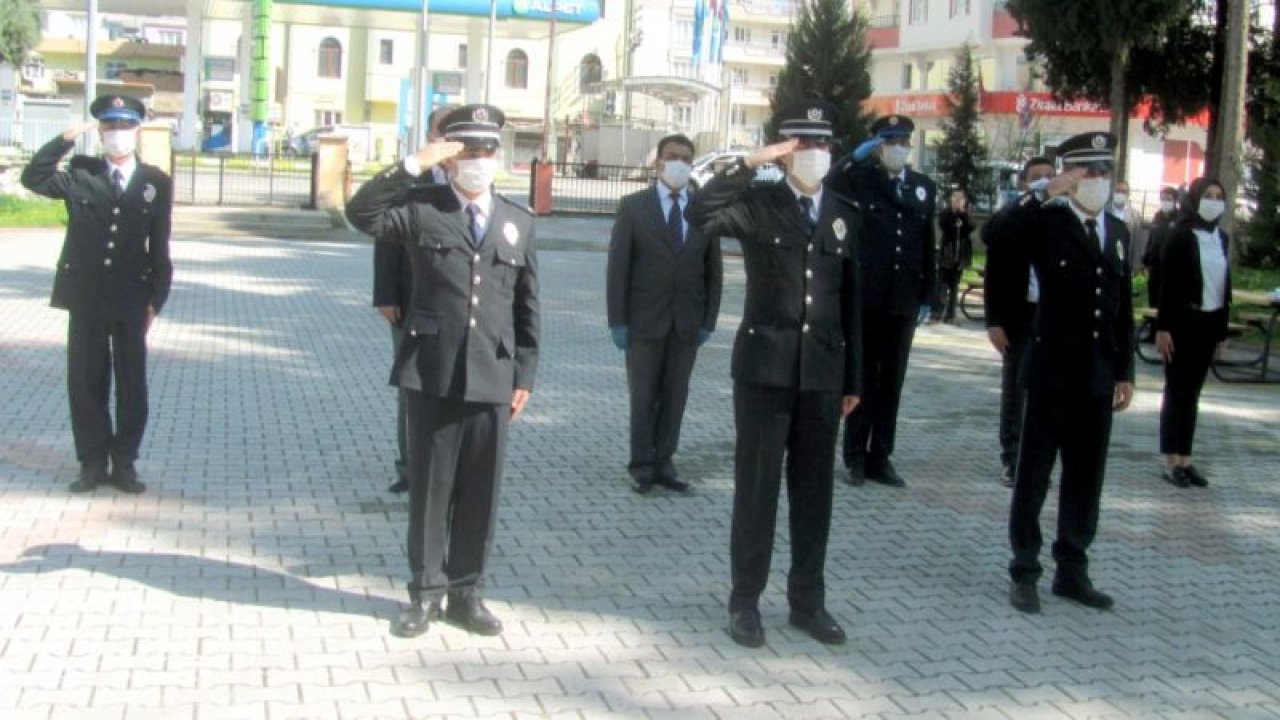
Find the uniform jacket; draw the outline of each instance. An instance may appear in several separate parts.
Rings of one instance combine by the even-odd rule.
[[[1200,311],[1203,293],[1203,276],[1201,268],[1199,244],[1190,221],[1183,221],[1176,225],[1165,241],[1165,245],[1161,254],[1160,275],[1162,279],[1160,290],[1157,321],[1157,329],[1165,331],[1176,331],[1188,321],[1192,313]],[[1219,313],[1220,319],[1217,335],[1219,341],[1227,339],[1228,317],[1232,292],[1230,266],[1228,261],[1224,297],[1224,311]],[[1219,230],[1224,257],[1230,258],[1229,239],[1226,233]]]
[[[719,173],[696,195],[685,217],[710,237],[731,236],[741,242],[746,272],[746,293],[742,323],[736,335],[732,363],[733,379],[771,387],[860,395],[862,383],[860,329],[859,265],[854,240],[860,217],[854,203],[827,188],[823,195],[818,223],[811,236],[795,194],[785,182],[752,184],[753,173],[740,163]]]
[[[606,291],[608,323],[611,327],[627,326],[633,337],[652,339],[664,338],[673,328],[681,340],[695,341],[699,330],[713,331],[717,322],[722,286],[722,261],[718,238],[707,235],[690,223],[684,244],[679,251],[672,245],[657,189],[649,188],[622,197],[614,223],[608,255]]]
[[[364,184],[347,205],[346,215],[353,225],[384,243],[403,244],[412,264],[413,286],[410,310],[403,321],[406,334],[392,370],[391,383],[435,397],[468,402],[506,404],[514,389],[533,389],[539,350],[539,307],[533,218],[529,211],[495,193],[482,247],[475,251],[470,242],[469,219],[450,185],[412,188],[413,177],[398,163]]]
[[[841,164],[828,178],[828,186],[852,200],[861,210],[861,224],[856,234],[861,266],[863,307],[876,309],[890,314],[915,317],[922,305],[932,304],[936,282],[935,232],[936,187],[930,178],[906,168],[902,199],[898,197],[893,180],[879,164],[870,162]]]
[[[400,309],[402,321],[409,311],[413,275],[410,261],[403,245],[396,242],[374,243],[373,300],[373,307],[396,307]],[[426,171],[415,180],[412,193],[421,187],[426,187],[438,184],[431,171]]]
[[[983,225],[982,240],[987,249],[987,256],[984,280],[984,313],[986,327],[1002,327],[1006,332],[1019,333],[1029,328],[1033,318],[1027,299],[1030,276],[1030,266],[1019,245],[1032,241],[1028,237],[1016,235],[1009,216],[1020,207],[1025,196],[1005,205]]]
[[[54,280],[51,305],[74,312],[104,312],[112,318],[141,318],[149,305],[159,314],[169,295],[173,272],[169,247],[172,205],[172,185],[169,176],[158,168],[139,162],[125,190],[117,196],[106,160],[88,156],[74,156],[64,171],[57,170],[61,158],[75,146],[58,136],[39,149],[24,170],[20,181],[32,192],[64,201],[68,216],[67,229]]]
[[[1013,231],[1026,241],[1014,244],[1010,249],[1021,253],[1037,272],[1041,298],[1023,373],[1029,390],[1067,395],[1089,392],[1096,396],[1111,396],[1116,383],[1134,381],[1133,348],[1134,337],[1128,231],[1124,223],[1104,211],[1097,219],[1105,225],[1105,250],[1099,249],[1065,199],[1054,199],[1042,203],[1032,195],[1026,195],[1009,217]]]

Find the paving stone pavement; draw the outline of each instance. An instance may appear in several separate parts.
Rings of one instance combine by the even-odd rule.
[[[413,641],[389,637],[388,622],[403,599],[405,502],[383,492],[391,478],[393,393],[384,383],[390,354],[388,332],[369,305],[370,245],[357,239],[315,242],[184,237],[174,243],[176,278],[170,304],[151,332],[152,418],[139,466],[149,490],[141,496],[66,493],[75,472],[64,390],[64,314],[46,307],[59,232],[5,231],[0,243],[0,718],[31,718],[569,718],[1280,718],[1280,523],[1277,519],[1280,386],[1207,385],[1203,399],[1198,460],[1214,481],[1208,490],[1177,490],[1158,480],[1155,447],[1159,378],[1144,366],[1135,407],[1117,418],[1094,564],[1096,583],[1119,598],[1115,612],[1097,613],[1045,595],[1042,616],[1020,616],[1006,603],[1006,491],[996,483],[997,361],[976,324],[922,329],[907,380],[897,464],[911,484],[905,489],[837,487],[828,565],[829,607],[849,631],[847,646],[827,648],[787,627],[784,588],[789,545],[779,536],[773,580],[762,604],[769,644],[756,651],[736,647],[724,632],[733,443],[728,362],[742,297],[741,265],[730,258],[720,328],[699,357],[678,462],[696,494],[636,496],[625,486],[626,414],[623,361],[609,342],[603,314],[603,253],[548,250],[540,254],[544,317],[542,373],[526,416],[514,426],[487,595],[508,629],[500,638],[478,638],[444,625]]]

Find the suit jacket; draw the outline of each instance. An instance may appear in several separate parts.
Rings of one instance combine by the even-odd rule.
[[[413,285],[410,311],[404,321],[406,335],[392,369],[391,384],[456,401],[507,404],[514,389],[533,389],[539,350],[539,308],[533,216],[528,210],[495,193],[483,243],[477,251],[471,244],[468,217],[450,185],[412,188],[413,177],[398,163],[364,184],[347,205],[346,214],[353,225],[384,243],[403,244],[412,264]]]
[[[374,243],[373,300],[373,307],[396,307],[400,309],[402,321],[406,317],[411,305],[412,273],[411,263],[404,248],[400,243],[392,242]],[[427,170],[414,182],[414,193],[419,188],[439,184],[432,171]]]
[[[1188,322],[1193,313],[1200,311],[1203,293],[1203,280],[1198,239],[1195,235],[1192,222],[1183,220],[1167,237],[1161,257],[1160,272],[1161,282],[1158,303],[1157,329],[1165,331],[1177,331]],[[1227,338],[1228,318],[1232,292],[1230,266],[1228,261],[1224,298],[1224,312],[1219,313],[1221,319],[1216,329],[1219,342]],[[1228,234],[1219,230],[1224,257],[1230,258]]]
[[[722,261],[718,238],[707,235],[690,222],[683,247],[678,252],[671,242],[657,189],[649,188],[623,197],[616,215],[609,248],[606,281],[607,316],[610,327],[627,326],[633,337],[652,339],[665,337],[673,328],[681,340],[695,342],[699,330],[713,331],[717,321],[722,285]]]
[[[1025,195],[1016,201],[1006,204],[985,223],[982,230],[982,239],[987,249],[987,256],[984,280],[984,314],[986,327],[1000,327],[1008,333],[1021,334],[1028,330],[1033,319],[1032,310],[1026,300],[1030,278],[1030,266],[1021,244],[1031,242],[1032,238],[1018,234],[1009,218],[1019,207]]]
[[[862,302],[864,308],[872,308],[895,315],[915,317],[922,305],[930,305],[935,297],[937,270],[935,240],[936,187],[928,177],[908,168],[901,198],[897,194],[894,183],[884,168],[875,162],[843,163],[828,177],[828,186],[852,200],[861,211],[861,224],[856,233],[862,274]]]
[[[74,156],[65,171],[57,170],[61,158],[75,146],[57,136],[38,150],[22,173],[21,181],[31,192],[64,201],[68,216],[67,230],[56,270],[51,306],[75,312],[98,312],[119,319],[142,318],[148,305],[160,312],[168,298],[173,274],[169,247],[172,207],[172,186],[169,176],[158,168],[139,162],[126,188],[118,194],[111,179],[109,163],[100,157]]]
[[[1042,202],[1031,195],[1025,196],[1009,217],[1020,237],[1027,239],[1010,250],[1023,253],[1036,271],[1041,292],[1034,329],[1025,362],[1024,376],[1028,389],[1069,397],[1087,393],[1097,396],[1111,396],[1116,383],[1134,381],[1134,340],[1128,231],[1124,223],[1105,211],[1098,216],[1105,229],[1105,249],[1100,249],[1064,198]]]
[[[754,173],[740,163],[718,173],[693,199],[685,217],[710,237],[731,236],[741,242],[746,273],[746,293],[742,323],[736,335],[731,370],[735,380],[772,387],[860,395],[862,386],[860,328],[859,264],[853,243],[860,213],[850,200],[829,189],[824,192],[817,227],[811,234],[795,194],[784,181],[752,184]]]

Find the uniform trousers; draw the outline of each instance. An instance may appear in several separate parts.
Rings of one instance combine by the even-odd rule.
[[[1174,350],[1172,361],[1164,365],[1165,379],[1160,416],[1160,453],[1191,456],[1198,412],[1198,400],[1217,346],[1225,310],[1210,312],[1193,311],[1177,322],[1171,329]]]
[[[870,468],[888,459],[894,450],[899,405],[916,325],[916,316],[889,314],[882,309],[863,308],[862,333],[864,390],[861,403],[846,420],[843,450],[843,459],[847,468],[857,460],[864,458]]]
[[[626,354],[626,363],[630,400],[630,458],[629,471],[638,478],[650,478],[655,475],[674,476],[675,472],[672,459],[677,447],[689,389],[689,383],[697,352],[697,339],[681,339],[673,328],[664,336],[657,338],[632,338]]]
[[[1020,370],[1028,345],[1030,330],[1029,323],[1018,327],[1004,327],[1008,343],[1005,353],[1002,357],[999,429],[1000,457],[1002,466],[1012,468],[1016,463],[1020,442],[1024,391],[1019,381]],[[1034,304],[1028,303],[1028,317],[1034,317]]]
[[[789,508],[791,559],[787,595],[792,611],[809,614],[825,607],[824,567],[831,519],[834,453],[841,411],[841,395],[837,392],[810,392],[738,382],[733,385],[736,435],[734,501],[731,534],[731,563],[732,587],[729,605],[730,612],[757,608],[758,598],[767,585],[773,546],[784,457]]]
[[[411,574],[410,595],[432,600],[447,591],[465,593],[483,588],[483,573],[492,542],[501,481],[510,410],[506,404],[472,403],[429,396],[410,389],[406,391],[409,432],[409,521],[407,549]]]
[[[1042,541],[1039,518],[1046,497],[1055,460],[1060,454],[1061,469],[1057,538],[1052,549],[1059,576],[1074,583],[1088,579],[1087,551],[1095,536],[1113,413],[1113,397],[1096,395],[1085,387],[1075,392],[1059,389],[1049,392],[1031,388],[1026,395],[1021,442],[1011,503],[1009,529],[1013,558],[1009,567],[1011,578],[1017,582],[1033,582],[1043,573],[1039,558]]]
[[[78,460],[82,463],[105,466],[109,458],[117,465],[126,465],[136,460],[148,418],[148,397],[146,379],[146,331],[144,315],[126,319],[109,318],[93,312],[74,311],[69,314],[67,353],[67,378],[72,430]],[[113,430],[110,402],[113,374],[115,382],[115,426]]]
[[[406,478],[408,473],[408,445],[407,390],[397,389],[396,437],[397,447],[397,458],[395,464],[398,478]],[[404,329],[402,324],[390,323],[393,351],[393,360],[398,357],[400,349],[404,336]]]

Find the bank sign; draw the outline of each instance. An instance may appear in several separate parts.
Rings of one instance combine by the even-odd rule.
[[[280,5],[305,5],[385,11],[421,12],[423,0],[275,0]],[[551,17],[553,1],[549,0],[497,0],[497,18],[502,19],[518,19],[545,20]],[[557,21],[588,24],[600,18],[602,0],[555,0],[555,13]],[[431,14],[490,17],[490,0],[429,0],[428,8]]]

